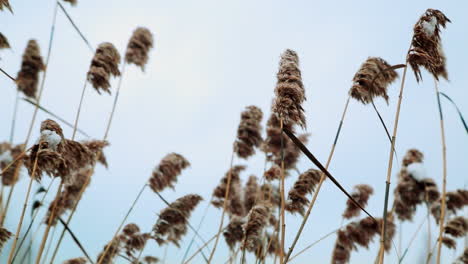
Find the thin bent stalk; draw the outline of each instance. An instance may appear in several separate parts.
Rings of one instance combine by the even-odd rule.
[[[439,223],[439,233],[437,253],[437,264],[440,264],[441,254],[442,239],[443,235],[446,209],[446,186],[447,168],[446,147],[445,132],[443,114],[440,99],[438,84],[437,80],[434,77],[434,84],[437,98],[439,113],[440,122],[441,136],[442,151],[443,173],[442,196],[441,201],[441,213]]]
[[[292,244],[289,250],[284,263],[287,263],[301,234],[311,212],[326,176],[323,172],[321,177],[316,190],[310,203],[307,211],[304,217],[300,227]],[[336,134],[333,144],[331,148],[327,162],[325,167],[327,170],[329,166],[333,157],[336,146],[341,130],[344,120],[348,107],[350,100],[350,96],[348,96],[342,115]]]
[[[57,228],[56,224],[55,226],[52,227],[52,233],[50,237],[50,239],[48,239],[47,247],[44,255],[43,262],[46,262],[48,258],[52,244],[53,244],[54,239]]]
[[[85,83],[83,87],[81,96],[77,112],[75,120],[73,132],[72,136],[72,140],[74,140],[76,135],[79,119],[82,107],[83,102],[86,89],[87,85],[88,82],[86,80]]]
[[[219,236],[219,235],[226,227],[223,228],[214,235],[207,241],[190,257],[183,263],[186,264],[190,263],[191,260],[197,255],[206,247],[207,247],[209,243]]]
[[[427,214],[428,217],[423,219],[423,220],[419,225],[417,229],[414,233],[408,244],[408,245],[405,249],[405,250],[399,259],[399,262],[397,263],[402,263],[403,260],[407,253],[411,247],[412,244],[417,236],[417,235],[426,221],[428,221],[428,225],[430,225],[429,220],[430,213]],[[429,240],[429,242],[429,249],[428,249],[430,252],[431,244]]]
[[[231,155],[230,167],[228,175],[226,191],[223,204],[223,209],[222,211],[220,223],[214,246],[212,250],[208,259],[208,264],[210,264],[213,258],[214,254],[216,250],[219,239],[219,237],[222,231],[224,222],[224,218],[228,201],[229,196],[232,172],[231,171],[233,166],[234,156],[234,149]]]
[[[46,229],[43,236],[42,241],[39,248],[38,255],[37,253],[35,264],[40,264],[40,261],[47,241],[51,226],[52,226],[52,222],[55,216],[55,212],[58,204],[58,201],[53,203],[52,207],[52,211],[49,217],[47,224]],[[60,194],[62,190],[63,185],[63,181],[61,181],[57,191],[57,193],[55,197],[59,197]]]
[[[396,114],[395,118],[391,145],[389,157],[387,175],[386,182],[385,199],[384,203],[383,220],[383,225],[381,233],[381,237],[379,255],[379,262],[377,263],[384,264],[384,243],[386,239],[387,214],[388,204],[388,199],[391,177],[392,171],[394,150],[397,132],[402,100],[405,81],[406,77],[408,60],[403,72],[401,84],[397,106]]]
[[[288,262],[292,261],[292,260],[305,252],[320,242],[332,235],[339,231],[341,228],[341,227],[337,229],[332,231],[318,239],[319,240],[315,241],[308,246],[302,250],[300,251],[289,259]]]
[[[14,136],[15,130],[16,119],[18,108],[18,104],[20,96],[19,95],[19,90],[17,90],[16,94],[16,98],[15,100],[13,114],[11,122],[10,138],[9,139],[10,144],[13,143]]]
[[[25,212],[26,212],[27,204],[30,195],[32,184],[34,180],[33,174],[34,176],[37,168],[38,156],[37,154],[34,162],[33,167],[33,168],[28,187],[26,194],[25,200],[23,206],[22,212],[17,228],[13,244],[9,254],[8,261],[7,263],[12,263],[12,259],[15,251],[16,246],[19,236],[24,218]]]
[[[285,232],[286,232],[285,213],[285,192],[284,179],[285,175],[284,166],[284,140],[283,123],[283,119],[282,116],[280,120],[281,138],[281,171],[280,175],[281,179],[280,193],[281,197],[281,212],[280,210],[281,218],[281,227],[280,254],[280,263],[285,263],[283,262],[284,256]]]

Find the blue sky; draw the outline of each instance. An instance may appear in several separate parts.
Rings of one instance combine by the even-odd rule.
[[[76,8],[64,5],[94,47],[105,41],[113,42],[122,54],[133,30],[138,26],[148,27],[154,34],[155,42],[145,73],[133,66],[129,67],[124,77],[120,100],[109,138],[111,146],[105,151],[111,168],[97,170],[73,220],[71,226],[92,256],[96,256],[111,237],[139,189],[148,179],[154,166],[169,152],[178,152],[187,157],[192,166],[181,175],[175,190],[164,190],[163,194],[169,201],[194,191],[206,198],[192,216],[192,223],[198,223],[212,191],[228,168],[240,114],[246,105],[258,105],[268,117],[274,89],[279,56],[284,49],[291,48],[298,52],[307,96],[304,106],[311,138],[308,147],[323,163],[328,155],[354,73],[368,56],[380,56],[392,64],[403,63],[411,39],[413,25],[427,8],[441,9],[452,21],[442,35],[450,82],[442,81],[439,88],[454,99],[466,117],[468,113],[468,77],[466,69],[468,37],[466,15],[467,4],[462,2],[420,1],[152,1],[87,1],[79,0]],[[352,100],[330,170],[349,191],[355,184],[368,183],[376,190],[369,203],[368,210],[379,217],[382,209],[389,148],[389,142],[372,108]],[[433,177],[440,187],[442,172],[440,134],[435,93],[431,76],[424,72],[424,82],[417,84],[412,72],[408,72],[401,113],[396,150],[401,158],[408,148],[419,148],[425,155],[425,168],[429,177]],[[42,104],[72,122],[92,55],[60,11],[57,18],[56,32]],[[1,52],[0,67],[15,75],[21,65],[21,56],[29,38],[37,39],[45,56],[55,1],[12,1],[14,16],[7,12],[0,13],[0,31],[8,37],[13,49]],[[324,186],[296,249],[300,249],[339,226],[346,199],[328,180]],[[467,181],[468,140],[454,108],[443,100],[446,125],[448,168],[448,190],[465,187]],[[79,126],[95,138],[102,138],[114,96],[100,95],[90,88],[87,92]],[[150,191],[146,191],[129,219],[148,231],[156,221],[156,214],[165,205]],[[10,80],[0,77],[0,140],[8,140],[15,88]],[[294,263],[329,263],[335,239],[333,235],[296,259]],[[390,104],[380,100],[376,104],[388,126],[392,129],[399,85],[399,80],[389,88]],[[28,180],[23,176],[13,199],[12,213],[7,217],[7,228],[15,230]],[[20,103],[15,143],[24,140],[32,112],[32,106]],[[220,211],[210,208],[200,233],[207,239],[214,234],[219,221]],[[427,232],[420,233],[407,257],[407,263],[416,263],[426,250]],[[248,161],[236,160],[235,164],[248,164],[248,170],[242,176],[245,181],[250,174],[260,175],[263,170],[263,156],[258,155]],[[374,260],[378,239],[372,246],[352,253],[351,263],[366,263]],[[403,249],[425,214],[425,208],[419,207],[414,223],[403,223]],[[59,260],[81,256],[81,252],[68,237],[60,250]],[[301,222],[298,216],[287,216],[287,246]],[[168,247],[167,263],[180,263],[182,253],[174,247]],[[222,240],[213,263],[224,263],[229,251]],[[449,263],[464,249],[461,240],[455,252],[444,249],[444,263]],[[164,249],[151,244],[145,252],[162,258]],[[298,168],[304,170],[315,167],[303,157]],[[185,249],[193,234],[189,232],[180,248]],[[396,255],[393,251],[387,258],[388,263],[395,263]],[[71,137],[71,129],[63,126],[66,136]],[[42,113],[38,117],[39,122],[49,116]],[[287,188],[293,184],[294,177],[287,180]],[[396,181],[397,166],[391,180]],[[33,136],[38,134],[38,121]],[[194,263],[204,263],[201,257]]]

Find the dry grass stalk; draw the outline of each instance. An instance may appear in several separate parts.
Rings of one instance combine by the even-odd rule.
[[[87,79],[93,86],[100,95],[102,90],[110,94],[110,79],[111,75],[115,77],[120,76],[120,72],[118,68],[120,61],[120,57],[119,53],[113,44],[106,42],[100,44],[96,50],[96,52],[91,62],[90,68],[87,74]]]
[[[272,109],[279,119],[283,119],[284,124],[290,126],[297,124],[302,127],[306,127],[306,121],[303,109],[301,105],[306,99],[305,94],[305,90],[302,81],[301,72],[299,68],[299,59],[297,53],[292,50],[288,49],[283,52],[279,65],[279,70],[277,74],[277,84],[275,90],[276,98],[273,104]]]
[[[364,184],[359,184],[354,187],[354,191],[351,195],[360,205],[365,206],[366,206],[369,198],[373,193],[373,189],[371,186]],[[360,208],[356,206],[354,202],[352,200],[348,199],[346,203],[346,208],[344,214],[343,212],[343,216],[345,219],[349,219],[353,217],[359,216],[360,212],[361,212]]]
[[[63,264],[86,264],[88,262],[87,259],[83,257],[81,257],[77,258],[69,259],[63,262]]]
[[[296,165],[298,161],[301,154],[301,152],[299,148],[289,139],[285,142],[283,157],[284,158],[278,157],[274,157],[274,162],[279,166],[280,166],[282,161],[284,162],[285,176],[289,175],[288,171],[291,169],[296,169]],[[298,138],[303,144],[307,144],[308,140],[309,134],[302,134],[298,136]]]
[[[255,154],[255,147],[259,147],[262,142],[261,130],[262,128],[261,123],[263,115],[261,109],[255,106],[248,106],[241,114],[241,120],[237,132],[237,138],[234,144],[234,150],[237,155],[242,158],[246,159]]]
[[[7,228],[0,227],[0,252],[4,245],[10,238],[13,234],[6,229]]]
[[[179,242],[183,235],[186,233],[187,229],[188,219],[191,213],[202,199],[202,197],[194,194],[190,194],[182,197],[178,199],[172,203],[166,208],[161,211],[159,218],[153,228],[155,234],[155,238],[159,245],[171,242],[179,248]]]
[[[16,170],[21,166],[21,163],[16,162],[10,165],[14,160],[18,159],[23,152],[24,144],[17,145],[13,146],[5,141],[4,143],[0,143],[0,168],[3,172],[1,175],[2,184],[5,186],[11,186],[17,182],[18,178],[15,174]]]
[[[6,36],[1,33],[0,34],[0,49],[7,49],[11,48],[7,38],[6,37]]]
[[[133,33],[132,37],[131,37],[126,50],[125,59],[127,63],[132,64],[132,63],[140,67],[144,71],[146,65],[148,61],[148,54],[150,50],[153,46],[153,37],[150,31],[146,28],[142,27],[138,27]]]
[[[73,6],[76,6],[77,4],[77,0],[63,0],[64,2],[68,2],[69,3]]]
[[[310,169],[305,172],[301,174],[288,194],[288,200],[285,209],[293,214],[297,212],[304,216],[305,209],[309,202],[309,201],[306,197],[307,194],[311,194],[315,189],[316,186],[320,180],[321,174],[320,170]]]
[[[17,86],[19,91],[23,92],[27,97],[34,99],[36,98],[39,80],[39,72],[45,70],[45,65],[41,56],[39,46],[36,40],[32,39],[33,40],[29,40],[26,48],[23,54],[21,68],[17,76],[16,80]]]
[[[434,9],[427,9],[415,25],[414,28],[414,33],[412,43],[412,47],[408,55],[408,60],[415,74],[418,83],[422,78],[420,67],[423,67],[431,73],[436,80],[439,80],[439,76],[448,79],[448,75],[446,69],[446,60],[442,48],[440,34],[441,27],[445,28],[447,23],[451,22],[441,11]]]
[[[3,9],[6,8],[11,12],[13,12],[9,2],[8,0],[0,0],[0,11],[1,11],[5,10]]]
[[[375,57],[369,57],[361,66],[360,68],[353,78],[353,85],[349,92],[350,96],[364,104],[370,103],[377,97],[383,97],[387,103],[389,98],[387,94],[388,85],[395,81],[398,76],[397,72],[394,70],[385,70],[391,67],[386,61],[381,58]]]
[[[234,215],[243,216],[245,211],[241,200],[240,193],[240,173],[245,170],[245,166],[237,165],[231,168],[225,175],[221,180],[219,185],[215,189],[213,192],[213,198],[212,203],[215,207],[219,208],[223,207],[225,202],[225,198],[227,191],[229,178],[230,178],[229,189],[229,196],[226,202],[227,203],[226,210],[230,215]]]
[[[149,180],[149,184],[151,188],[154,192],[159,192],[163,190],[168,187],[173,188],[175,183],[177,182],[177,178],[181,173],[182,170],[190,166],[190,162],[181,155],[176,153],[170,153],[163,158],[158,166],[154,169],[151,177]]]

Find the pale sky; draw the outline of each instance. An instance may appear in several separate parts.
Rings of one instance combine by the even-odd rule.
[[[147,181],[153,169],[168,152],[176,152],[185,156],[193,165],[179,177],[175,190],[165,190],[162,194],[170,201],[189,193],[197,193],[206,198],[192,215],[191,223],[197,226],[213,190],[228,168],[241,111],[248,105],[258,105],[268,117],[273,96],[280,54],[289,47],[299,54],[307,100],[304,104],[310,136],[308,147],[324,164],[329,152],[354,74],[367,56],[380,56],[392,64],[403,63],[412,35],[413,25],[427,8],[441,9],[453,22],[441,33],[450,80],[440,82],[440,89],[454,99],[463,113],[468,116],[468,77],[464,63],[468,60],[467,3],[460,1],[217,1],[123,1],[79,1],[77,6],[64,5],[94,47],[105,41],[114,43],[122,55],[133,30],[138,26],[145,26],[154,33],[155,42],[145,74],[132,65],[124,76],[120,100],[110,134],[111,146],[105,150],[110,165],[109,169],[98,168],[70,226],[93,258],[110,239],[141,186]],[[352,100],[329,171],[350,191],[354,185],[364,183],[371,185],[375,191],[369,202],[368,211],[375,216],[381,217],[389,148],[389,142],[373,110]],[[70,121],[74,119],[86,73],[93,54],[79,37],[63,14],[59,10],[54,41],[43,98],[41,104]],[[441,186],[442,162],[437,104],[431,76],[424,72],[424,82],[417,84],[413,73],[409,70],[403,101],[396,145],[400,159],[409,148],[419,148],[425,155],[425,171]],[[15,13],[0,12],[0,30],[9,40],[13,50],[1,50],[0,67],[15,76],[21,64],[21,57],[28,39],[38,39],[42,54],[46,54],[55,1],[10,1]],[[339,227],[347,198],[328,180],[324,185],[295,252]],[[446,128],[448,167],[448,191],[463,187],[467,184],[468,158],[468,140],[455,109],[442,98]],[[102,138],[114,96],[102,95],[89,88],[86,96],[79,126],[95,138]],[[164,205],[148,188],[129,219],[145,230],[150,231]],[[0,141],[8,140],[16,88],[9,79],[0,76]],[[290,263],[326,263],[330,261],[336,236],[331,236]],[[25,174],[16,189],[6,227],[15,231],[28,182]],[[392,131],[400,79],[389,88],[390,104],[378,99],[377,106]],[[22,101],[19,108],[15,140],[16,144],[24,141],[33,108]],[[419,263],[427,248],[427,226],[423,226],[404,263]],[[211,206],[200,232],[208,240],[217,230],[221,212]],[[377,237],[369,249],[362,248],[351,254],[351,263],[371,263],[375,258],[379,242]],[[414,231],[425,216],[426,208],[420,205],[413,223],[403,223],[402,249],[406,247]],[[235,163],[248,165],[248,169],[242,176],[244,182],[251,173],[260,177],[263,170],[263,157],[262,153],[247,161],[235,159]],[[178,248],[168,247],[166,263],[179,263],[193,234],[190,230]],[[57,263],[83,254],[68,236],[61,247]],[[288,215],[286,247],[290,245],[300,223],[301,217]],[[228,256],[228,249],[222,237],[212,263],[224,263]],[[456,251],[444,249],[443,263],[450,263],[464,250],[461,238]],[[144,252],[162,258],[165,250],[152,243]],[[304,156],[298,166],[301,172],[314,167]],[[40,112],[32,137],[37,137],[40,121],[49,117]],[[397,263],[397,256],[393,250],[386,258],[387,263]],[[397,182],[398,163],[394,168],[392,182]],[[9,247],[9,243],[0,258],[4,263]],[[63,125],[66,137],[71,137],[71,129]],[[295,176],[287,180],[287,190],[294,183]],[[434,242],[436,225],[432,220],[432,238]],[[204,263],[203,258],[199,257],[193,263]],[[51,179],[45,177],[43,184],[47,185]],[[112,81],[114,95],[117,80]],[[122,258],[115,263],[126,263]]]

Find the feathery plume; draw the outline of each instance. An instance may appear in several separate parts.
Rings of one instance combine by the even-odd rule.
[[[242,201],[241,203],[240,190],[241,190],[240,183],[240,172],[244,171],[246,166],[237,165],[232,167],[225,175],[221,180],[219,185],[215,189],[213,192],[213,197],[212,204],[218,208],[222,208],[224,203],[225,196],[227,189],[227,185],[229,174],[231,177],[230,188],[229,192],[227,212],[233,215],[244,216],[244,209]]]
[[[384,247],[385,251],[389,252],[392,246],[392,241],[396,233],[396,226],[394,222],[393,216],[391,214],[387,214],[386,234],[386,239],[384,242]],[[379,219],[379,233],[381,229],[382,230],[384,223],[383,219]]]
[[[450,210],[455,213],[458,210],[468,205],[468,190],[460,189],[457,190],[453,192],[449,192],[445,195],[447,195],[447,199],[446,204],[448,210]]]
[[[198,195],[194,194],[189,194],[178,199],[167,207],[161,211],[159,218],[153,228],[158,243],[164,243],[171,242],[179,247],[179,242],[182,237],[187,231],[188,218],[190,217],[191,213],[202,199],[202,197]]]
[[[125,57],[126,62],[130,64],[132,63],[140,67],[144,71],[145,66],[148,61],[148,54],[150,50],[153,46],[153,37],[150,31],[146,28],[142,27],[137,27],[134,32],[132,36],[129,41],[126,52]]]
[[[134,223],[129,223],[123,228],[122,233],[126,235],[126,236],[130,236],[136,233],[139,233],[140,231],[140,230],[139,226]]]
[[[274,186],[269,183],[264,183],[260,188],[260,200],[264,202],[266,204],[272,205],[280,208],[281,200],[279,189],[277,186]]]
[[[137,258],[134,254],[142,250],[143,250],[146,244],[147,240],[151,238],[151,235],[148,233],[141,233],[138,231],[131,234],[126,234],[124,231],[120,236],[120,238],[123,244],[123,249],[125,249],[125,254],[131,259],[136,260]],[[134,225],[138,228],[139,230],[138,226]],[[135,230],[130,230],[133,231]]]
[[[256,203],[259,191],[259,187],[258,185],[257,178],[255,175],[251,175],[248,180],[244,189],[244,208],[246,211],[250,211],[250,210],[255,204]]]
[[[440,197],[440,193],[438,189],[436,184],[433,179],[429,178],[425,178],[421,180],[420,183],[424,185],[425,198],[424,199],[427,203],[431,204],[437,201]]]
[[[18,145],[12,146],[8,143],[4,143],[0,144],[0,169],[3,171],[10,163],[18,158],[24,148],[24,144],[20,144]],[[3,173],[1,178],[3,186],[11,186],[19,180],[19,176],[15,178],[15,172],[20,164],[21,163],[15,162],[7,169]]]
[[[282,133],[280,126],[280,121],[278,117],[273,113],[272,113],[267,121],[266,130],[266,138],[261,147],[264,152],[275,157],[279,157],[281,150],[281,139],[284,142],[288,142],[286,141],[290,139]],[[293,132],[294,127],[290,124],[285,124],[283,125]]]
[[[26,48],[23,54],[21,68],[18,74],[16,79],[18,90],[24,93],[28,97],[34,99],[36,98],[37,89],[39,80],[39,72],[45,70],[45,66],[40,53],[40,49],[38,44],[36,40],[32,39],[33,40],[29,40]]]
[[[270,212],[266,204],[256,204],[249,212],[247,218],[247,222],[243,226],[244,231],[245,235],[244,241],[242,247],[250,251],[255,251],[261,245],[262,241],[262,232],[264,228],[267,224],[269,218]]]
[[[451,238],[447,237],[443,236],[445,237],[442,237],[442,242],[447,248],[452,249],[456,249],[456,241]]]
[[[384,59],[377,57],[369,57],[361,66],[353,78],[353,85],[349,92],[350,96],[364,104],[370,103],[377,97],[383,97],[388,104],[388,98],[387,92],[388,86],[399,76],[395,70],[387,70],[390,66]]]
[[[281,169],[279,165],[273,164],[269,169],[265,171],[264,176],[266,180],[271,181],[276,179],[280,179],[281,171]]]
[[[6,229],[7,228],[0,227],[0,250],[2,249],[4,245],[10,238],[13,234]]]
[[[158,166],[153,170],[151,178],[150,177],[149,182],[151,189],[155,192],[159,192],[167,187],[174,188],[174,184],[177,182],[177,178],[181,173],[182,170],[190,166],[190,162],[181,155],[176,153],[170,153],[163,158]]]
[[[425,67],[438,81],[440,76],[446,79],[448,78],[446,68],[446,59],[442,49],[440,34],[440,27],[446,28],[447,22],[451,22],[441,11],[434,9],[427,9],[415,25],[414,28],[414,33],[412,41],[412,47],[408,55],[408,61],[414,72],[418,83],[422,78],[420,67]]]
[[[7,38],[1,33],[0,34],[0,49],[9,49],[10,47],[10,45]]]
[[[146,264],[155,264],[159,262],[159,259],[157,257],[151,256],[145,256],[144,259],[143,259]]]
[[[108,168],[108,165],[106,157],[103,152],[103,149],[108,146],[109,146],[109,142],[108,141],[100,140],[91,140],[87,141],[82,141],[81,143],[91,151],[97,159],[97,161],[103,165],[104,167]]]
[[[285,143],[284,154],[284,158],[282,159],[281,156],[275,156],[275,158],[274,162],[279,166],[281,165],[282,160],[285,160],[284,161],[284,166],[285,170],[293,169],[296,168],[296,165],[302,152],[301,151],[297,145],[293,143],[289,138]],[[298,138],[304,145],[306,145],[308,141],[309,134],[302,134],[298,136]]]
[[[354,187],[354,192],[350,194],[354,199],[356,201],[361,205],[364,207],[366,206],[369,198],[373,193],[373,189],[371,186],[364,184],[359,184]],[[353,217],[359,216],[360,212],[361,212],[360,208],[355,205],[355,203],[349,199],[348,198],[346,205],[347,206],[343,215],[344,219],[349,219]]]
[[[301,72],[299,68],[299,59],[297,53],[292,50],[288,49],[282,53],[279,65],[279,70],[277,74],[277,84],[275,90],[276,98],[272,107],[272,110],[278,117],[283,119],[283,123],[290,125],[298,124],[302,127],[306,127],[306,121],[304,113],[304,110],[301,105],[306,99],[305,94],[305,90],[302,83]]]
[[[424,157],[423,153],[416,149],[409,149],[405,155],[403,159],[402,165],[405,167],[407,167],[412,164],[415,163],[422,163],[424,158]]]
[[[120,248],[121,240],[119,236],[117,236],[117,237],[113,239],[104,247],[102,252],[98,255],[97,263],[106,264],[112,264],[114,263],[114,259],[120,252]]]
[[[120,61],[120,56],[117,49],[110,42],[106,42],[100,44],[96,50],[96,52],[91,62],[90,68],[87,74],[87,78],[89,82],[91,82],[93,86],[100,95],[102,90],[110,94],[110,84],[109,80],[111,75],[115,77],[120,75],[120,72],[118,68]]]
[[[78,257],[80,258],[75,258],[64,261],[63,264],[85,264],[87,263],[87,259],[83,257]]]
[[[77,0],[63,0],[64,2],[68,2],[69,3],[73,6],[76,6],[77,4]]]
[[[451,220],[447,223],[446,224],[444,230],[445,234],[449,234],[453,236],[454,237],[464,237],[468,231],[468,220],[463,217],[459,216]]]
[[[462,255],[458,258],[457,259],[454,263],[455,264],[467,264],[468,262],[468,247],[465,247],[465,249]]]
[[[225,240],[231,251],[235,249],[236,244],[242,241],[244,234],[243,226],[245,222],[244,218],[236,216],[233,216],[230,220],[229,224],[228,225],[223,233]]]
[[[308,205],[309,201],[306,197],[306,195],[312,193],[315,189],[316,185],[319,183],[321,176],[320,170],[310,169],[300,175],[298,179],[294,184],[293,188],[289,191],[288,196],[288,200],[285,209],[292,213],[297,212],[304,216],[305,207]]]
[[[234,144],[234,150],[239,157],[246,159],[254,154],[255,154],[255,147],[259,147],[262,141],[261,130],[261,123],[263,115],[261,109],[255,106],[248,106],[241,114],[241,120],[237,132],[237,138]]]
[[[5,9],[3,8],[7,8],[10,12],[14,13],[13,12],[8,0],[0,0],[0,11],[2,11]]]

